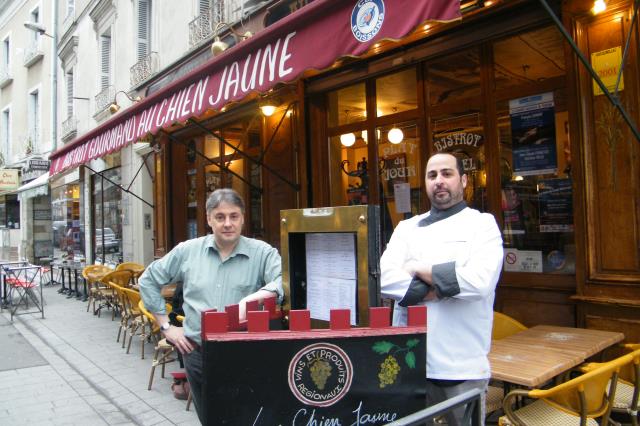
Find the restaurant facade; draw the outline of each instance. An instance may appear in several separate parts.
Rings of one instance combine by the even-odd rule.
[[[246,200],[245,234],[279,246],[281,209],[369,204],[379,205],[381,238],[384,245],[399,221],[428,209],[423,172],[429,155],[447,151],[461,157],[469,179],[464,198],[471,207],[494,215],[503,233],[505,261],[497,292],[496,309],[529,324],[557,324],[624,331],[629,341],[640,340],[640,188],[640,142],[633,134],[632,123],[638,123],[638,27],[632,1],[609,2],[607,10],[594,16],[591,1],[552,2],[553,16],[537,1],[434,2],[317,0],[300,7],[299,2],[281,1],[256,17],[266,28],[162,87],[108,121],[51,154],[51,176],[62,175],[99,159],[110,158],[141,140],[150,143],[153,162],[153,213],[154,257],[162,256],[179,242],[211,232],[206,222],[204,202],[213,189],[234,187]],[[556,16],[609,90],[617,84],[620,103],[631,119],[631,127],[597,84],[553,20]],[[92,188],[111,200],[107,187]],[[619,83],[617,78],[622,56],[626,58]],[[101,173],[101,185],[115,182]]]

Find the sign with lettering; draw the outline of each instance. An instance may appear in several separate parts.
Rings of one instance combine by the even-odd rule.
[[[0,190],[7,191],[16,190],[20,186],[19,173],[18,169],[2,169],[0,172]]]
[[[446,150],[450,151],[453,148],[460,146],[478,148],[483,144],[483,135],[478,133],[466,132],[452,132],[435,140],[434,145],[437,151],[440,152]]]
[[[50,172],[52,176],[63,171],[117,150],[147,135],[172,126],[177,122],[183,123],[191,117],[197,117],[210,110],[220,111],[228,102],[239,101],[251,93],[265,93],[279,83],[293,82],[308,69],[323,70],[332,65],[337,58],[364,55],[377,42],[384,39],[401,39],[427,20],[453,20],[460,17],[460,3],[456,0],[417,2],[413,0],[396,0],[386,3],[383,16],[368,13],[372,1],[317,0],[268,27],[253,37],[243,41],[200,66],[184,77],[129,108],[73,143],[63,147],[49,156],[52,161]],[[363,40],[354,37],[351,25],[355,3],[362,6],[362,13],[358,12],[357,17],[361,22],[360,32],[365,31],[371,36]],[[368,25],[373,22],[375,31],[370,30]]]
[[[303,338],[268,340],[268,335],[259,340],[204,341],[204,372],[206,379],[203,395],[207,425],[253,425],[257,426],[290,425],[380,425],[389,423],[425,407],[426,334],[422,332],[407,333],[397,329],[398,333],[385,335],[314,338],[312,331]],[[260,354],[258,360],[252,354]]]
[[[543,271],[542,251],[525,250],[521,250],[509,248],[504,249],[504,271],[519,272],[529,272],[542,273]]]
[[[591,63],[594,70],[608,90],[612,92],[615,88],[622,59],[621,47],[617,46],[612,48],[597,52],[591,53]],[[599,85],[593,80],[593,90],[595,96],[604,94]],[[621,74],[618,90],[621,91],[624,89],[624,81],[623,74]]]

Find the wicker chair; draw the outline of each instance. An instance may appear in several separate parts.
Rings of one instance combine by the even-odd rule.
[[[87,310],[87,313],[93,304],[93,312],[99,316],[102,307],[109,305],[108,296],[112,294],[108,286],[98,280],[113,270],[107,266],[98,264],[86,266],[82,271],[82,275],[87,283],[89,291]],[[96,310],[96,301],[99,302],[98,308]]]

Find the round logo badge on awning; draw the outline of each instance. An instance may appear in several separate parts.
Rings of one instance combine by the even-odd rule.
[[[385,14],[385,8],[383,0],[359,0],[354,7],[351,17],[351,29],[354,36],[359,42],[366,42],[372,39],[379,31],[383,23]]]
[[[324,407],[333,405],[347,394],[351,385],[353,374],[352,364],[347,354],[338,346],[327,343],[316,343],[301,349],[291,360],[288,370],[288,384],[295,397],[303,403],[311,406]]]

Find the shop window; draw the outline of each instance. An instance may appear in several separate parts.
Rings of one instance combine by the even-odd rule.
[[[464,169],[468,179],[464,194],[464,198],[468,205],[481,211],[487,211],[488,207],[486,191],[486,175],[484,117],[481,112],[479,55],[477,47],[428,64],[427,71],[429,102],[432,106],[431,115],[431,153],[448,152],[462,159]]]
[[[16,229],[20,228],[20,204],[17,198],[17,194],[8,194],[10,195],[0,196],[0,227]]]
[[[563,78],[552,80],[557,76],[564,77],[563,43],[554,28],[546,28],[507,39],[494,44],[494,74],[497,88],[508,88],[513,95],[502,95],[496,103],[500,149],[501,200],[505,251],[504,271],[571,274],[575,272],[575,253],[571,167],[571,155],[568,126],[567,96]],[[514,58],[511,53],[518,51]]]
[[[53,253],[55,258],[61,258],[84,254],[84,223],[81,206],[80,197],[80,185],[76,183],[52,188],[51,194],[52,215]]]
[[[123,262],[122,231],[122,191],[119,186],[121,182],[120,167],[116,167],[92,176],[92,189],[94,205],[94,259],[98,262],[109,264],[117,264]]]
[[[408,110],[413,110],[417,108],[417,87],[416,72],[415,67],[376,79],[376,109],[378,117],[384,116]]]
[[[327,98],[328,102],[328,106],[327,110],[328,116],[328,126],[333,127],[366,120],[366,108],[365,83],[359,83],[329,93]]]

